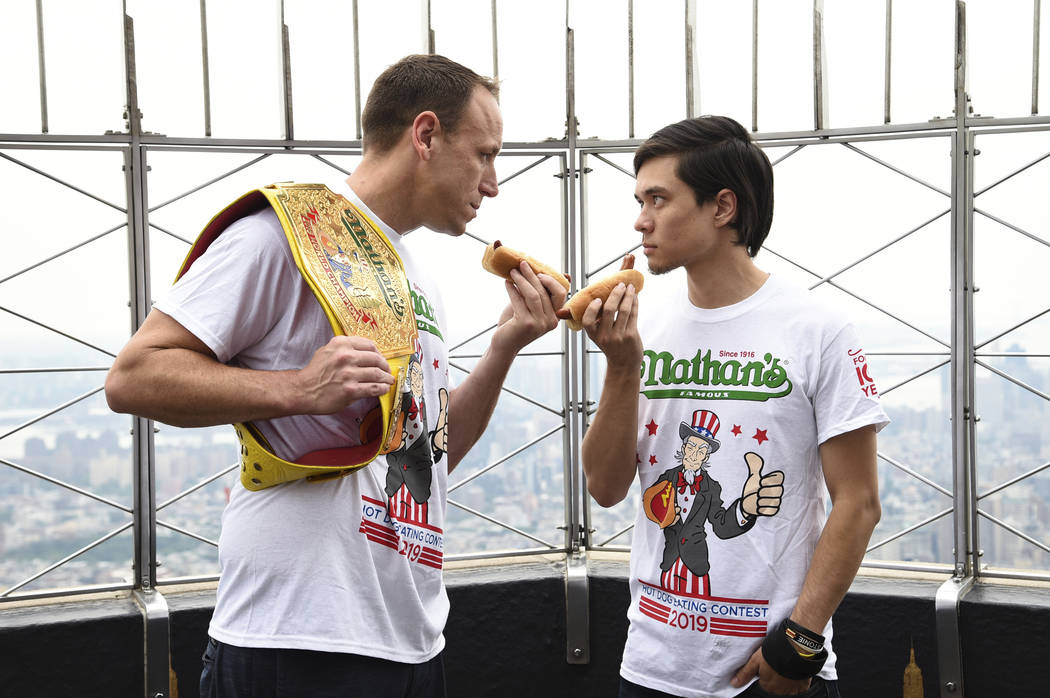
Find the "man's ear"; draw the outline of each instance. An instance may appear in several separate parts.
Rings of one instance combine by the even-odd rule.
[[[417,115],[412,124],[411,136],[412,144],[420,159],[429,160],[432,154],[433,142],[434,137],[439,133],[441,127],[437,115],[431,111],[424,111]]]
[[[731,226],[735,223],[737,212],[737,198],[735,192],[729,189],[722,189],[715,195],[714,200],[716,204],[715,218],[714,222],[718,225],[725,226]]]

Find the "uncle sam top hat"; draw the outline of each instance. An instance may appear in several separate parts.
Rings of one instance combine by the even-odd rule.
[[[719,441],[715,438],[721,424],[716,414],[707,410],[695,410],[692,417],[692,425],[682,422],[679,429],[680,438],[684,440],[690,437],[699,437],[710,445],[710,453],[717,451],[720,445]]]

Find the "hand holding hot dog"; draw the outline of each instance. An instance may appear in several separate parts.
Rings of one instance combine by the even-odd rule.
[[[637,329],[638,305],[637,292],[641,289],[644,279],[640,273],[633,269],[634,256],[629,254],[624,257],[620,271],[581,290],[561,309],[559,318],[567,311],[571,313],[573,319],[568,320],[570,327],[575,328],[574,324],[585,329],[589,337],[607,357],[609,370],[622,369],[636,374],[642,358],[642,343]]]
[[[575,293],[572,297],[557,313],[558,317],[567,321],[571,329],[578,330],[583,329],[583,318],[585,313],[595,300],[599,300],[604,304],[618,285],[622,284],[626,287],[633,286],[636,293],[642,289],[645,280],[641,273],[633,268],[634,262],[634,254],[626,254],[619,271],[607,277],[593,283]]]
[[[508,350],[512,356],[528,344],[557,326],[558,320],[554,313],[564,302],[570,283],[567,277],[549,266],[517,251],[506,247],[497,241],[487,247],[481,265],[488,271],[506,279],[505,284],[510,303],[501,314],[493,341],[494,346]]]

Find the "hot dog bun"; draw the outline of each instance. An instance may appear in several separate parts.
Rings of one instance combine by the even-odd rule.
[[[510,271],[519,267],[521,261],[527,262],[536,274],[543,273],[554,279],[568,291],[570,287],[570,281],[564,274],[545,264],[521,252],[508,247],[497,240],[485,248],[482,261],[482,265],[484,269],[500,277],[509,278]]]
[[[599,299],[604,303],[613,289],[619,284],[633,285],[636,291],[641,291],[644,284],[644,276],[638,271],[633,269],[634,261],[634,254],[627,254],[624,258],[620,271],[593,283],[575,293],[556,314],[567,322],[570,328],[577,331],[582,329],[581,319],[586,309],[593,300]]]

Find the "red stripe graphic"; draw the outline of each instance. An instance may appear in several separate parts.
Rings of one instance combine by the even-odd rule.
[[[712,626],[710,630],[711,634],[718,635],[740,637],[765,637],[766,633],[762,632],[740,632],[720,629]]]
[[[764,637],[767,633],[767,623],[764,621],[754,621],[718,618],[710,618],[710,630],[712,634],[740,637]]]
[[[643,598],[639,600],[639,611],[648,616],[663,623],[667,623],[670,612],[670,608],[664,605]]]
[[[366,521],[361,521],[360,532],[365,534],[368,539],[396,550],[398,549],[398,540],[391,530],[376,525]]]
[[[718,618],[711,618],[711,625],[720,625],[727,628],[745,630],[762,630],[764,633],[767,628],[767,623],[764,621],[749,621]]]
[[[426,552],[433,552],[429,549],[423,552],[425,553],[420,555],[416,562],[437,569],[442,569],[442,558],[440,554],[434,555],[436,554],[427,555]]]
[[[362,521],[359,531],[365,534],[370,541],[380,544],[395,550],[400,550],[400,541],[393,530],[368,521]],[[437,569],[441,569],[443,565],[443,552],[427,547],[423,547],[415,561],[427,566]]]

